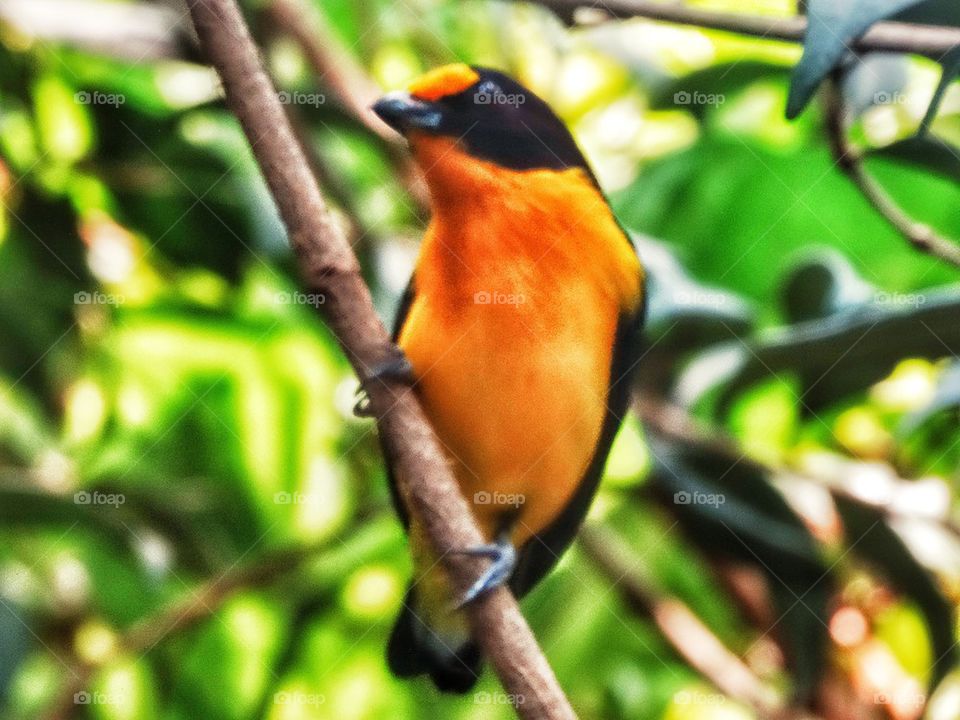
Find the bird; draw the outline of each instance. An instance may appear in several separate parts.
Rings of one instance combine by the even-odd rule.
[[[465,605],[505,582],[519,599],[548,574],[575,537],[594,496],[613,441],[628,408],[631,378],[640,354],[646,288],[644,268],[629,237],[617,219],[569,130],[545,101],[504,72],[457,62],[430,70],[400,91],[388,92],[372,106],[377,116],[404,136],[429,191],[430,218],[409,285],[400,300],[392,338],[400,354],[372,372],[371,378],[405,379],[413,387],[485,539],[485,544],[453,551],[489,559],[485,570],[462,597],[456,597],[450,580],[414,514],[405,507],[387,458],[393,501],[407,533],[415,572],[387,645],[387,665],[397,678],[428,675],[440,692],[465,693],[474,686],[482,670],[482,655],[468,628]]]

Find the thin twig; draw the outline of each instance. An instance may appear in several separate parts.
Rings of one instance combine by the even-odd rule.
[[[368,110],[383,92],[351,56],[351,52],[329,29],[324,18],[299,0],[271,0],[265,8],[268,15],[284,33],[288,34],[300,47],[314,71],[317,80],[334,93],[346,110],[370,131],[397,149],[404,148],[400,136]]]
[[[638,613],[653,620],[665,638],[684,660],[725,694],[750,706],[763,718],[779,717],[784,711],[782,700],[772,688],[763,683],[742,660],[730,651],[687,605],[675,598],[663,596],[638,569],[635,561],[623,543],[611,533],[597,528],[586,527],[581,532],[579,543],[593,564],[607,577],[616,583],[625,601]]]
[[[806,16],[784,17],[767,17],[715,12],[673,3],[665,3],[652,0],[605,0],[596,4],[582,0],[526,0],[550,9],[563,19],[570,21],[581,7],[617,19],[636,17],[726,31],[768,39],[803,43],[808,25]],[[938,59],[955,46],[960,45],[960,29],[956,28],[895,22],[881,22],[873,25],[863,36],[850,42],[851,49],[857,51],[886,51],[911,53]]]
[[[318,544],[269,553],[248,565],[230,570],[215,578],[204,583],[187,597],[175,601],[153,614],[146,616],[123,633],[118,643],[115,655],[123,653],[138,656],[148,652],[163,640],[173,637],[212,616],[223,607],[226,602],[238,592],[264,586],[301,567],[320,551],[329,547],[329,541]],[[75,662],[71,675],[44,716],[48,720],[66,720],[76,713],[75,694],[83,691],[98,666]]]
[[[396,351],[374,309],[370,293],[361,278],[358,263],[347,242],[331,218],[242,17],[234,0],[187,0],[203,49],[221,77],[227,100],[245,132],[285,224],[308,289],[322,293],[326,302],[318,308],[361,379],[371,381],[371,369],[395,356]],[[484,540],[463,497],[438,442],[411,389],[399,382],[368,382],[371,407],[377,415],[386,452],[393,465],[404,502],[420,523],[459,591],[465,591],[476,577],[482,563],[450,550],[481,544]],[[498,588],[467,606],[474,638],[490,660],[508,694],[523,699],[516,711],[525,719],[576,717],[508,588]]]
[[[324,18],[300,0],[271,0],[266,7],[267,14],[277,27],[292,38],[300,47],[320,83],[334,94],[348,114],[384,143],[385,150],[400,180],[420,211],[427,207],[428,195],[425,183],[413,164],[402,137],[370,111],[370,107],[383,92],[371,78],[364,67],[353,58],[352,54],[329,29]]]
[[[831,79],[827,84],[824,100],[826,110],[825,123],[832,153],[837,165],[841,169],[876,210],[914,249],[960,267],[960,244],[937,234],[930,226],[914,220],[900,207],[892,197],[864,168],[862,152],[850,143],[848,137],[848,116],[840,90],[835,80]]]
[[[753,458],[747,459],[731,437],[713,428],[704,425],[691,415],[687,409],[671,401],[642,392],[636,395],[632,408],[640,418],[645,428],[674,442],[696,447],[714,454],[726,456],[730,463],[750,463],[769,477],[784,476],[808,482],[827,489],[831,495],[855,500],[864,503],[891,520],[924,520],[936,525],[949,534],[960,539],[960,527],[949,518],[943,517],[936,518],[898,510],[889,503],[871,501],[852,493],[840,483],[849,473],[849,469],[841,469],[835,475],[821,471],[815,473],[806,468],[782,467],[763,463]],[[897,477],[899,483],[910,483],[909,479]]]

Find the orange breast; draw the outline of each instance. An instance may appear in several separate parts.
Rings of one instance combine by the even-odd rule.
[[[419,395],[453,464],[459,481],[485,533],[492,538],[502,513],[516,508],[518,522],[512,539],[517,546],[545,528],[568,503],[591,459],[604,421],[613,343],[619,316],[635,309],[641,294],[639,264],[602,197],[580,170],[512,172],[462,156],[455,148],[426,141],[414,144],[434,195],[434,218],[424,240],[414,279],[416,294],[398,341],[417,374]],[[446,192],[453,184],[460,192]]]

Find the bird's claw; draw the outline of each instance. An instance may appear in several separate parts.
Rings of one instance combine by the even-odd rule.
[[[357,399],[353,409],[354,414],[358,417],[371,417],[373,414],[369,397],[368,390],[372,383],[388,381],[400,382],[412,385],[414,381],[414,372],[413,367],[401,350],[397,349],[398,355],[375,366],[367,377],[361,381],[357,391]]]
[[[455,604],[454,609],[460,609],[484,594],[504,584],[510,577],[516,564],[516,551],[511,542],[505,538],[501,538],[495,543],[475,546],[451,551],[456,554],[468,555],[478,557],[487,557],[491,559],[491,564],[470,587],[459,601]]]

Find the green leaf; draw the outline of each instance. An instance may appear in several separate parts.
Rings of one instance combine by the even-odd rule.
[[[170,691],[173,708],[189,709],[188,716],[209,718],[213,720],[242,720],[249,719],[274,680],[273,667],[285,644],[289,623],[289,610],[262,593],[247,592],[231,599],[195,632],[175,639],[171,644],[176,664],[167,670],[175,673]],[[211,682],[210,672],[216,673],[216,682]]]
[[[48,421],[35,399],[16,384],[0,377],[0,448],[17,459],[20,464],[31,465],[44,449],[51,448],[54,444],[53,435],[48,426]]]
[[[76,524],[93,529],[110,541],[117,551],[118,556],[126,553],[128,560],[136,559],[137,536],[127,523],[136,523],[136,519],[123,510],[76,502],[73,496],[59,495],[35,489],[25,484],[19,485],[6,481],[0,484],[0,524],[8,527],[15,523],[20,526],[35,525],[41,526],[59,525],[70,526]]]
[[[875,23],[916,4],[921,0],[810,0],[808,7],[809,25],[805,39],[803,56],[794,70],[787,106],[787,118],[795,118],[803,110],[824,78],[839,65],[853,43]]]
[[[705,285],[693,278],[675,257],[667,245],[654,239],[636,234],[631,234],[647,273],[648,291],[646,333],[658,352],[682,353],[749,332],[754,325],[754,311],[749,302],[735,293],[719,287]]]
[[[862,558],[883,572],[895,589],[915,602],[922,612],[927,626],[933,659],[929,687],[931,692],[953,667],[956,659],[956,647],[954,636],[955,618],[953,608],[930,574],[916,559],[898,535],[889,525],[881,510],[847,496],[835,494],[834,501],[844,524],[847,544],[854,554]]]
[[[85,96],[81,93],[74,93],[73,89],[57,76],[53,74],[48,74],[38,79],[33,89],[34,108],[42,146],[53,159],[65,163],[72,163],[82,158],[90,152],[94,143],[94,131],[89,112],[85,104]]]
[[[646,165],[634,183],[610,196],[618,216],[627,227],[664,241],[700,284],[718,286],[757,302],[756,309],[768,311],[761,321],[770,319],[781,269],[792,262],[790,256],[809,246],[830,246],[847,256],[861,275],[879,287],[900,291],[952,281],[957,277],[945,265],[912,250],[836,168],[829,150],[818,135],[811,134],[808,141],[780,149],[724,132],[723,127],[708,127],[700,141],[689,149]],[[922,218],[947,236],[960,235],[960,217],[953,210],[957,183],[885,160],[877,173],[884,185],[915,217]]]
[[[902,435],[907,435],[916,430],[934,416],[948,409],[960,407],[960,362],[954,361],[943,371],[938,380],[934,396],[927,405],[911,413],[903,420],[897,432]]]
[[[149,664],[141,658],[136,660],[129,657],[124,657],[111,663],[99,673],[96,681],[87,692],[91,716],[96,720],[153,720],[158,717],[156,680]]]
[[[753,60],[711,65],[678,78],[654,80],[652,86],[648,90],[648,100],[651,110],[669,110],[684,109],[701,118],[710,107],[709,103],[684,101],[690,98],[716,96],[720,95],[730,97],[760,80],[773,80],[785,82],[789,76],[789,70],[785,66]]]

